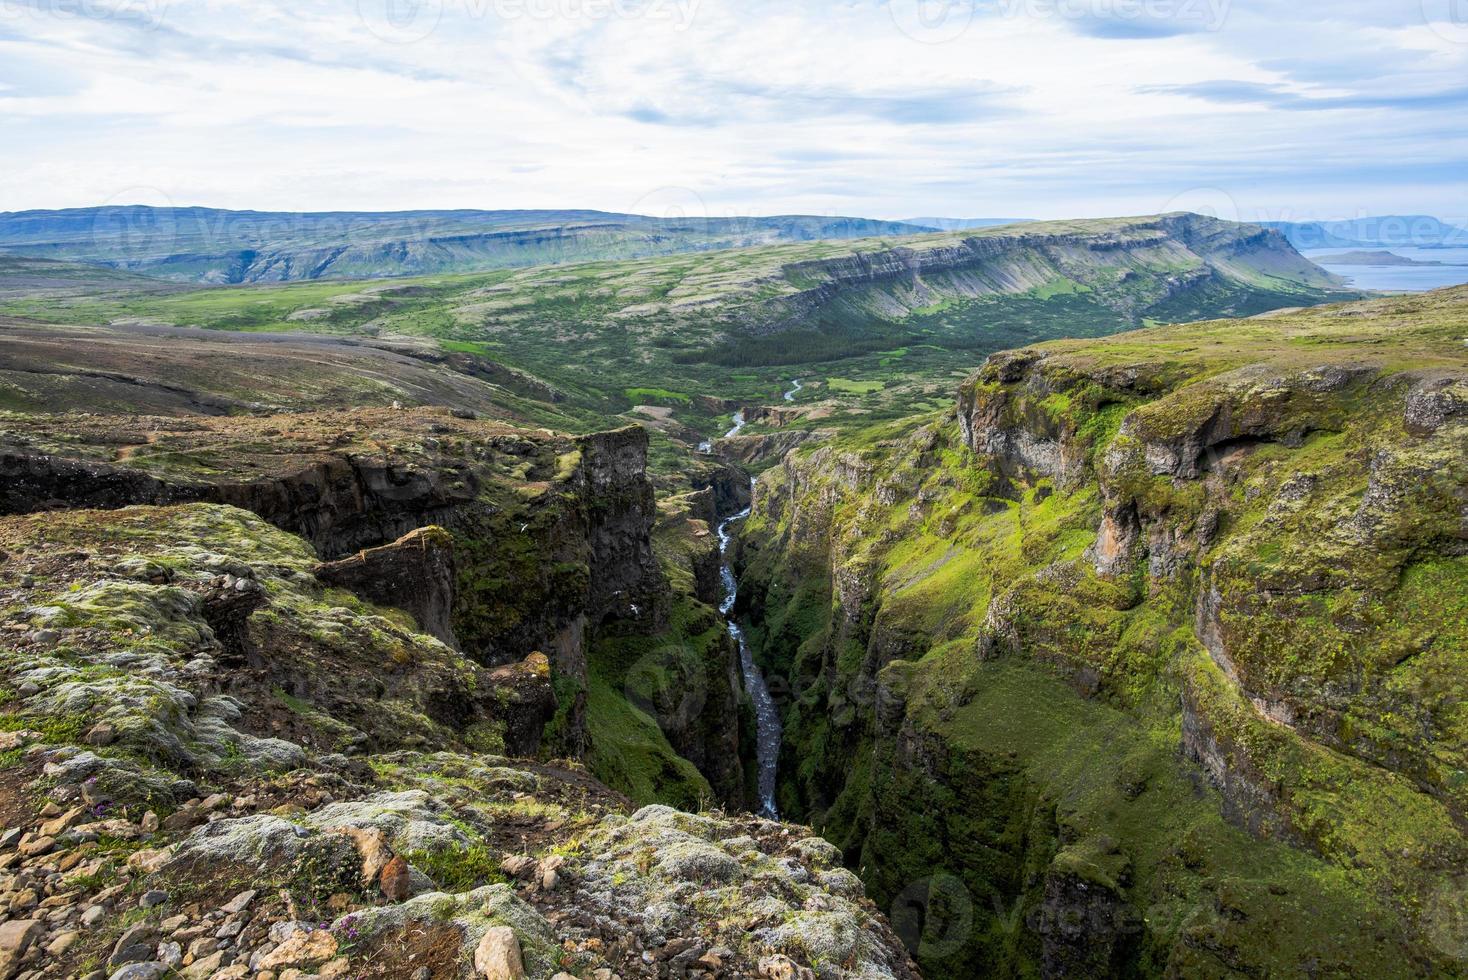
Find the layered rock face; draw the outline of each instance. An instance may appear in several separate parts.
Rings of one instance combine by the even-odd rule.
[[[192,504],[0,517],[0,754],[0,975],[28,980],[67,977],[525,977],[608,976],[916,978],[900,943],[829,845],[798,825],[633,805],[575,763],[537,764],[516,733],[538,732],[553,701],[550,664],[542,654],[492,670],[457,652],[397,610],[367,602],[326,580],[382,565],[395,572],[444,531],[422,531],[382,551],[323,566],[309,544],[236,507]]]
[[[1136,322],[1154,313],[1180,314],[1191,308],[1227,309],[1230,294],[1241,303],[1266,303],[1259,310],[1284,305],[1270,300],[1296,295],[1298,303],[1318,302],[1343,293],[1343,282],[1305,260],[1279,232],[1178,212],[1145,219],[1120,219],[1110,227],[1098,222],[1054,222],[1032,228],[1024,226],[966,236],[946,236],[940,240],[793,263],[782,268],[782,280],[797,291],[765,301],[742,313],[743,320],[763,331],[805,325],[834,310],[868,310],[887,320],[901,319],[934,304],[1021,293],[1060,279],[1077,284],[1101,305]]]
[[[0,509],[7,513],[201,501],[239,506],[311,541],[327,562],[317,574],[370,600],[409,610],[424,629],[487,667],[516,664],[533,654],[545,654],[556,680],[557,694],[544,693],[553,708],[552,746],[562,754],[585,758],[591,749],[586,723],[591,647],[600,635],[654,638],[666,631],[673,597],[652,550],[655,501],[646,470],[647,434],[637,427],[574,438],[459,417],[446,410],[363,410],[236,418],[123,418],[89,415],[8,417],[0,435],[0,462],[11,477],[0,489]],[[671,733],[698,758],[718,759],[719,797],[738,803],[742,781],[728,775],[726,732],[737,732],[738,677],[727,669],[707,676],[735,680],[712,701],[729,705],[712,748],[680,729]],[[546,713],[536,706],[520,715],[535,729],[510,736],[515,745],[538,746]]]
[[[1468,746],[1458,709],[1468,681],[1468,422],[1467,291],[1458,290],[1218,324],[1194,324],[997,355],[961,389],[957,412],[876,447],[835,445],[788,459],[761,479],[745,544],[745,591],[762,622],[761,657],[790,681],[782,811],[807,816],[844,849],[932,977],[1021,971],[1049,975],[1455,974],[1468,961],[1459,873],[1468,850],[1462,830]],[[912,904],[925,911],[909,935],[895,909]]]
[[[378,604],[397,606],[412,614],[422,630],[455,649],[459,648],[452,621],[455,579],[452,537],[439,528],[427,528],[411,532],[391,544],[364,550],[352,557],[321,564],[314,570],[318,579],[328,584],[342,587]]]

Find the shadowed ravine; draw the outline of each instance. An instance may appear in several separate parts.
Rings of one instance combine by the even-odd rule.
[[[738,644],[743,681],[755,708],[757,735],[758,791],[761,813],[776,819],[775,793],[777,766],[782,732],[779,714],[764,677],[754,660],[744,633],[731,616],[738,595],[738,586],[729,556],[730,530],[731,525],[748,517],[751,510],[747,508],[721,522],[717,531],[722,559],[720,570],[722,589],[720,610],[726,618],[728,630]]]

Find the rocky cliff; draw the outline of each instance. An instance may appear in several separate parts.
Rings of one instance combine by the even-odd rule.
[[[412,617],[329,584],[347,565],[321,565],[310,543],[225,504],[49,512],[0,518],[0,975],[5,978],[397,978],[817,977],[916,978],[903,948],[830,845],[798,826],[753,818],[635,806],[573,762],[535,762],[516,734],[534,730],[525,715],[553,703],[551,665],[540,653],[499,668],[487,668],[419,630]],[[351,585],[366,565],[397,566],[408,557],[369,552],[351,565]],[[433,546],[426,531],[398,547]]]
[[[0,510],[6,513],[199,501],[238,506],[278,527],[305,536],[329,562],[318,574],[365,597],[409,610],[423,628],[489,668],[517,663],[536,653],[548,658],[555,689],[548,748],[581,759],[599,755],[587,728],[588,698],[596,681],[592,649],[599,641],[664,643],[675,601],[653,552],[654,498],[646,471],[647,435],[638,427],[574,438],[463,417],[437,409],[359,410],[279,416],[154,418],[83,415],[6,417],[0,437],[0,463],[10,477],[0,489]],[[679,773],[695,803],[701,792],[737,804],[743,781],[728,772],[726,732],[738,732],[739,679],[709,702],[726,713],[714,716],[716,750],[670,722],[670,733],[692,755],[713,761],[714,791],[695,767]],[[516,744],[537,746],[547,718],[538,708],[522,714],[534,730],[515,734]],[[678,757],[660,733],[638,729],[663,765]],[[705,676],[727,680],[731,671],[710,669]],[[620,682],[609,696],[625,701]]]
[[[1456,975],[1468,960],[1463,923],[1465,737],[1458,708],[1468,679],[1468,356],[1468,293],[1463,290],[1055,344],[996,356],[961,389],[957,412],[789,457],[761,479],[744,544],[744,584],[762,660],[789,681],[781,810],[811,820],[845,851],[930,975]]]

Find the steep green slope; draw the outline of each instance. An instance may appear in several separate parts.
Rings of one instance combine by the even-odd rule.
[[[846,217],[788,216],[735,218],[663,218],[592,211],[443,211],[298,213],[235,211],[194,207],[110,206],[106,207],[0,213],[0,253],[86,262],[183,282],[236,283],[420,275],[663,255],[791,241],[913,234],[933,230],[892,222]]]
[[[1468,374],[1468,289],[1059,343],[996,356],[961,389],[958,411],[879,428],[785,460],[763,476],[745,538],[743,591],[762,661],[789,681],[781,811],[811,819],[840,847],[915,946],[927,975],[1348,976],[1459,975],[1467,962],[1464,811],[1468,796]]]

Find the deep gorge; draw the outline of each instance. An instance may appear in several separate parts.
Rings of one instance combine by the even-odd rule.
[[[1388,649],[1459,649],[1465,544],[1461,413],[1413,421],[1463,383],[1428,373],[1387,376],[1358,361],[1339,368],[1328,353],[1298,365],[1261,349],[1254,364],[1216,374],[1182,340],[1174,358],[1092,360],[1086,350],[1000,354],[962,388],[954,411],[786,457],[761,476],[739,550],[741,611],[758,660],[786,694],[778,798],[782,815],[812,824],[840,848],[930,976],[1212,975],[1220,969],[1289,974],[1302,969],[1346,973],[1438,970],[1454,955],[1438,924],[1451,905],[1463,800],[1451,768],[1414,726],[1445,723],[1447,702],[1403,682],[1428,667]],[[1398,628],[1390,611],[1428,600],[1451,608],[1437,642]],[[1329,613],[1321,600],[1340,588],[1377,613]],[[1344,453],[1343,431],[1376,447],[1371,454]]]

